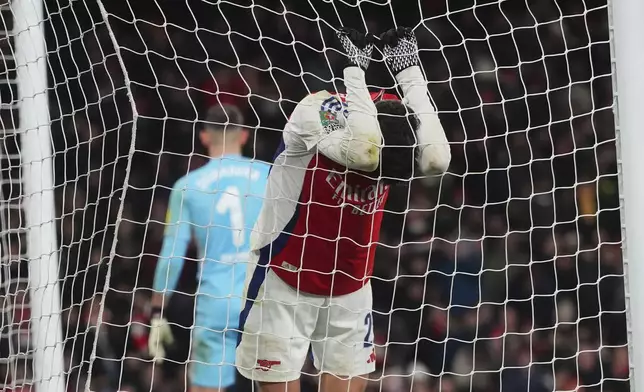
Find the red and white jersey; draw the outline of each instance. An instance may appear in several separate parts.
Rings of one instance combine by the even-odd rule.
[[[374,127],[379,131],[373,100],[396,98],[382,93],[369,93],[364,84],[358,93],[347,92],[348,97],[323,91],[308,95],[298,104],[284,130],[282,143],[269,174],[265,203],[254,231],[252,247],[258,253],[260,266],[268,265],[283,281],[305,293],[320,295],[342,295],[356,291],[365,285],[372,273],[374,259],[384,208],[388,193],[388,186],[363,172],[351,168],[351,161],[341,165],[342,159],[349,159],[340,152],[346,140],[331,137],[349,127],[355,128],[357,123],[350,124],[352,100],[357,99],[356,109],[364,107],[363,112],[357,115],[360,125]]]

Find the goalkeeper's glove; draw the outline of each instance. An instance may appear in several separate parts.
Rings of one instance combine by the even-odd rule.
[[[365,34],[350,28],[343,28],[336,32],[336,35],[340,51],[345,55],[346,59],[344,67],[355,66],[359,67],[364,70],[368,69],[374,47],[375,37],[369,33]]]
[[[154,308],[151,313],[150,323],[151,327],[148,339],[148,351],[155,361],[159,363],[163,362],[166,356],[166,347],[171,345],[175,342],[172,333],[171,328],[166,319],[162,317],[162,312],[160,308]]]
[[[404,27],[388,30],[381,35],[380,39],[383,43],[383,53],[386,65],[391,70],[394,75],[412,66],[419,65],[418,46],[416,37],[412,29]]]

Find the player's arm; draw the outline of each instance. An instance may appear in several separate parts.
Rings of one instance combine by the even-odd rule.
[[[171,192],[166,218],[166,225],[162,247],[157,263],[153,283],[153,291],[151,303],[151,330],[148,342],[149,353],[158,361],[162,361],[165,356],[164,346],[174,343],[170,327],[163,315],[163,309],[172,293],[176,288],[184,263],[184,258],[191,238],[190,223],[190,215],[181,185],[177,183]]]
[[[365,72],[368,66],[373,48],[373,41],[371,37],[351,29],[343,29],[337,33],[338,43],[346,58],[343,74],[346,90],[347,116],[334,122],[334,129],[329,132],[324,127],[321,121],[321,102],[332,96],[325,92],[310,95],[300,102],[285,130],[285,142],[298,146],[305,152],[317,147],[318,151],[332,160],[349,168],[364,171],[373,171],[378,167],[382,137],[377,117],[377,111],[366,85]],[[344,116],[340,113],[336,116]]]
[[[346,125],[327,134],[318,142],[318,149],[321,153],[334,161],[352,169],[370,172],[376,170],[379,164],[380,150],[382,139],[381,131],[377,118],[377,111],[366,85],[365,72],[357,66],[345,67],[343,72],[346,89],[347,114]]]
[[[451,158],[450,147],[436,110],[430,99],[426,81],[419,65],[418,48],[415,36],[411,29],[401,28],[389,30],[380,37],[384,43],[384,52],[387,65],[395,76],[397,82],[403,93],[403,103],[412,109],[420,120],[420,125],[417,131],[417,137],[420,149],[419,164],[422,171],[427,174],[439,174],[447,171]]]

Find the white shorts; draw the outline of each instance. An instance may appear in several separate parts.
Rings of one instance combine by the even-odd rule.
[[[375,370],[375,355],[373,345],[372,293],[370,284],[351,294],[331,298],[304,294],[285,283],[269,269],[259,283],[251,279],[249,284],[259,284],[259,288],[254,290],[257,294],[254,299],[252,289],[247,289],[249,303],[245,311],[247,315],[245,321],[243,312],[240,327],[242,331],[236,353],[236,366],[241,375],[249,379],[262,382],[285,382],[298,379],[311,347],[314,365],[319,371],[345,377],[350,377],[369,374]]]

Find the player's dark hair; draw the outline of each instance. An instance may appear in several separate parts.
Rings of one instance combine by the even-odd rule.
[[[384,145],[381,151],[380,165],[377,169],[385,182],[392,183],[402,182],[410,180],[415,172],[416,162],[416,132],[420,124],[419,120],[411,108],[405,106],[402,102],[395,100],[382,100],[375,103],[378,114],[378,119],[383,137],[384,141]]]
[[[238,107],[228,104],[216,104],[216,105],[209,107],[206,113],[205,118],[201,125],[201,130],[216,131],[232,131],[241,129],[244,125],[244,118],[242,113]]]

